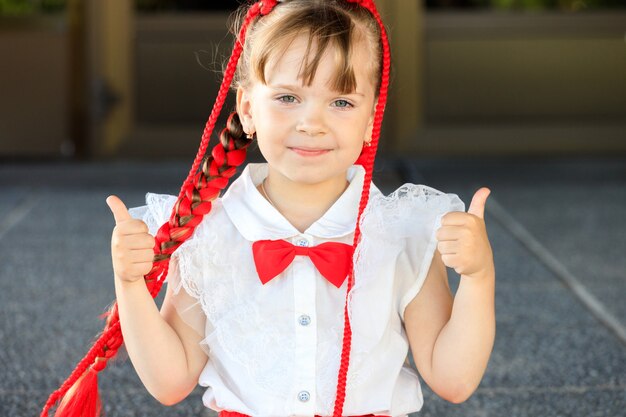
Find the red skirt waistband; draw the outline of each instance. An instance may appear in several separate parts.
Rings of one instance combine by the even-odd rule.
[[[251,417],[251,416],[233,411],[231,411],[223,410],[219,412],[218,417]],[[368,415],[354,416],[349,416],[352,417],[391,417],[389,416],[378,415],[370,414],[366,414]],[[324,416],[315,415],[315,417],[322,417]]]

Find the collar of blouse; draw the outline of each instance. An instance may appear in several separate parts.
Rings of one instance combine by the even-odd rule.
[[[248,163],[238,178],[230,184],[221,199],[222,204],[227,214],[240,233],[246,240],[253,241],[268,239],[287,239],[302,234],[294,227],[261,195],[256,187],[268,174],[268,163]],[[320,238],[328,239],[342,237],[354,232],[359,202],[362,191],[365,170],[363,166],[354,164],[348,169],[346,177],[350,184],[336,202],[327,210],[325,214],[308,228],[304,233]],[[370,200],[373,195],[382,193],[372,182],[370,189]]]

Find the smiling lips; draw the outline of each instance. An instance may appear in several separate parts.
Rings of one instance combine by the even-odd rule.
[[[316,149],[296,148],[288,148],[300,155],[305,156],[316,156],[324,154],[330,151],[331,150],[325,149]]]

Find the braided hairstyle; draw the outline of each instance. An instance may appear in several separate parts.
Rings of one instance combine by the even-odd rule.
[[[329,42],[333,42],[342,52],[343,65],[334,87],[340,91],[349,92],[356,88],[354,74],[348,62],[353,37],[360,33],[366,36],[379,59],[373,61],[370,73],[375,82],[377,102],[372,132],[371,146],[364,147],[356,163],[365,166],[365,175],[354,235],[353,250],[358,245],[360,238],[359,222],[368,200],[373,168],[388,90],[390,69],[390,53],[386,31],[373,0],[264,0],[249,4],[242,4],[238,10],[233,51],[224,71],[224,77],[215,103],[204,130],[199,150],[189,173],[183,184],[168,221],[159,228],[155,237],[153,268],[144,277],[148,289],[153,298],[157,296],[167,276],[170,258],[173,252],[192,235],[196,227],[211,210],[212,204],[243,162],[252,139],[247,138],[236,110],[229,115],[227,122],[210,154],[205,156],[211,134],[225,100],[231,84],[248,86],[253,77],[264,82],[264,67],[276,50],[285,52],[291,39],[304,28],[319,41],[316,57],[305,70],[305,76],[311,81],[320,58]],[[41,417],[47,417],[50,409],[60,400],[55,417],[97,417],[102,413],[97,384],[97,373],[105,368],[108,360],[114,358],[123,342],[117,304],[113,303],[109,310],[101,316],[106,318],[105,327],[86,355],[59,388],[50,395],[41,413]],[[354,284],[354,265],[350,265],[344,313],[344,335],[333,416],[340,417],[343,410],[352,336],[348,312],[348,295]]]

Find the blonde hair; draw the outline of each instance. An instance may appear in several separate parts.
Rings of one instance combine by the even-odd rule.
[[[380,42],[380,29],[378,23],[367,9],[343,0],[290,0],[279,3],[269,15],[261,16],[255,20],[247,31],[242,53],[230,88],[236,89],[240,86],[247,88],[254,81],[266,84],[265,70],[268,63],[278,61],[297,37],[303,35],[308,36],[308,45],[299,75],[306,86],[310,86],[314,78],[319,63],[328,47],[333,47],[334,56],[337,67],[330,87],[343,94],[353,93],[356,89],[356,81],[352,61],[355,45],[365,41],[371,55],[378,58],[372,60],[367,71],[374,87],[375,97],[378,97],[380,85],[380,73],[382,65],[382,48]],[[231,29],[234,34],[239,34],[247,6],[241,6],[234,14],[235,18]],[[317,47],[312,51],[314,43]]]

